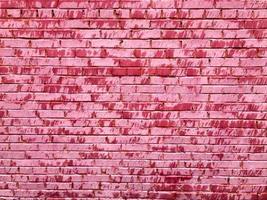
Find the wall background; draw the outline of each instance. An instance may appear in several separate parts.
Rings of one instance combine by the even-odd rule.
[[[0,117],[0,196],[4,199],[150,199],[233,200],[267,200],[267,123],[266,119],[267,109],[267,5],[266,1],[211,0],[113,1],[85,1],[63,0],[56,1],[16,0],[0,0]]]

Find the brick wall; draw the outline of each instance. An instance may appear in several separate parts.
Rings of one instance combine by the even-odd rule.
[[[0,0],[0,7],[0,145],[0,198],[13,200],[60,199],[166,199],[189,200],[267,200],[267,195],[267,15],[267,1],[263,0],[162,0],[118,1],[44,0]]]

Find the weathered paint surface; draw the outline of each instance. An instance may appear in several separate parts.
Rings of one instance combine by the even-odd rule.
[[[267,4],[266,0],[142,0],[138,1],[128,0],[91,1],[77,0],[0,0],[0,188],[0,198],[26,200],[37,199],[151,199],[204,200],[267,200]]]

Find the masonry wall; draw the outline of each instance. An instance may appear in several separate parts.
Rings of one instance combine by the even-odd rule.
[[[210,200],[267,200],[267,34],[267,1],[263,0],[174,0],[107,1],[41,0],[0,0],[0,7],[0,188],[0,198],[5,199],[31,200],[42,199],[144,199]]]

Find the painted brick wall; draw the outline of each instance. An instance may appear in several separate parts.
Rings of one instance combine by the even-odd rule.
[[[164,199],[191,200],[267,200],[267,21],[267,1],[263,0],[161,0],[120,1],[28,0],[0,0],[0,7],[0,143],[0,198],[13,200],[60,199]]]

